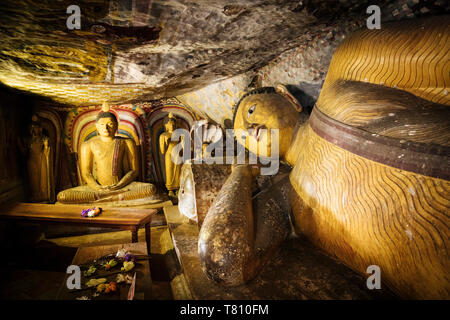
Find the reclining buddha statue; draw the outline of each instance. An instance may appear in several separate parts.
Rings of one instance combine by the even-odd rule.
[[[104,105],[103,112],[99,113],[96,119],[96,127],[98,135],[85,142],[81,145],[80,162],[81,176],[86,185],[80,186],[62,191],[56,196],[59,203],[67,204],[110,203],[128,205],[153,203],[159,201],[156,188],[153,184],[140,182],[135,181],[139,174],[139,170],[138,155],[136,150],[136,146],[133,140],[120,137],[115,135],[118,129],[118,121],[114,113],[110,112],[108,107]]]
[[[360,274],[367,276],[368,266],[379,266],[381,282],[402,298],[450,298],[449,256],[450,170],[450,143],[449,74],[448,51],[450,47],[450,29],[445,16],[385,24],[381,30],[361,30],[348,37],[334,53],[322,90],[310,116],[299,113],[288,92],[265,87],[242,97],[235,110],[234,130],[279,129],[279,157],[293,168],[289,177],[293,192],[290,201],[295,231]],[[248,165],[236,165],[209,210],[200,230],[198,248],[202,269],[209,278],[224,286],[238,286],[251,279],[258,273],[267,257],[259,251],[260,225],[252,204],[250,187],[256,171]],[[237,141],[255,153],[268,150],[267,139],[258,139],[259,135],[248,134],[246,141],[237,135]],[[282,244],[279,233],[266,228],[264,237],[273,239],[270,250]]]

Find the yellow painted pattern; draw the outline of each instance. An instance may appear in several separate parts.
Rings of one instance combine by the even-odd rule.
[[[371,83],[401,89],[433,102],[448,105],[450,101],[449,91],[450,79],[450,25],[448,21],[448,16],[441,16],[430,19],[424,19],[419,23],[415,20],[385,24],[378,30],[372,30],[364,29],[353,34],[348,38],[344,40],[334,54],[328,72],[322,91],[326,91],[336,80],[351,80]],[[322,102],[320,96],[318,102]]]
[[[369,265],[378,265],[381,270],[381,280],[400,296],[406,298],[450,298],[449,256],[450,216],[450,181],[433,178],[394,168],[366,159],[332,144],[316,134],[307,124],[301,128],[295,138],[290,163],[295,165],[290,177],[291,182],[294,187],[293,202],[294,219],[297,230],[327,252],[336,256],[353,269],[365,275]],[[332,118],[350,125],[363,128],[377,120],[382,120],[379,134],[418,142],[448,145],[450,140],[447,120],[435,116],[445,111],[448,104],[450,29],[447,16],[429,19],[382,25],[382,30],[361,30],[344,41],[333,56],[327,77],[316,107]],[[403,111],[404,117],[398,117],[398,125],[383,128],[383,122]],[[415,97],[402,93],[401,89],[425,100],[421,102]],[[426,111],[409,117],[419,107]],[[409,123],[416,118],[420,120],[414,127]]]
[[[294,197],[294,213],[295,224],[300,232],[326,251],[334,254],[354,269],[365,274],[368,265],[380,265],[382,281],[387,284],[403,297],[420,298],[442,298],[450,296],[450,282],[448,271],[450,266],[448,249],[449,243],[450,182],[423,176],[393,168],[362,158],[330,143],[318,136],[308,127],[304,128],[298,143],[301,150],[291,175],[291,182],[298,195]]]

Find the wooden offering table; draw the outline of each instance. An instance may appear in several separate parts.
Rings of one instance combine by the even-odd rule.
[[[72,261],[72,265],[76,265],[79,266],[90,263],[94,260],[112,254],[116,254],[118,250],[123,249],[130,252],[137,257],[136,267],[129,272],[130,276],[136,273],[136,280],[134,296],[134,300],[148,300],[152,297],[151,292],[152,284],[149,261],[146,251],[147,250],[143,243],[131,243],[127,244],[122,244],[102,246],[98,246],[82,247],[78,248],[77,252]],[[61,285],[57,298],[59,300],[74,300],[83,296],[89,296],[91,295],[89,290],[69,290],[67,287],[67,279],[69,275],[67,275],[64,281]],[[127,300],[130,285],[127,285],[124,289],[120,291],[118,295],[114,295],[110,297],[106,295],[102,295],[94,299],[105,300]],[[111,272],[111,276],[105,276],[109,281],[113,281],[117,275],[115,272]],[[82,283],[87,280],[84,277]]]
[[[133,243],[138,242],[138,228],[145,227],[146,233],[146,241],[148,254],[150,254],[150,249],[151,233],[150,224],[153,216],[157,213],[156,209],[118,208],[105,208],[99,216],[93,217],[81,217],[81,211],[87,206],[71,205],[59,205],[45,204],[23,203],[16,203],[8,206],[4,206],[0,213],[0,219],[4,219],[26,221],[32,221],[53,223],[84,225],[94,227],[114,228],[131,231]]]

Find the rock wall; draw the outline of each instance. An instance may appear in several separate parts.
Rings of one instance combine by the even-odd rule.
[[[26,97],[13,93],[0,85],[0,203],[4,203],[24,199],[26,191],[24,184],[24,170],[26,163],[22,155],[20,141],[26,133],[29,119],[31,119],[31,108],[26,108],[29,101]]]
[[[285,51],[270,61],[264,66],[226,80],[216,82],[198,90],[187,93],[177,97],[198,112],[205,115],[214,121],[226,127],[230,126],[226,119],[231,121],[235,105],[246,91],[256,86],[274,86],[279,83],[286,85],[304,107],[311,109],[318,97],[327,73],[328,67],[334,52],[343,39],[353,32],[361,28],[366,28],[366,20],[368,16],[363,9],[359,14],[352,14],[351,10],[337,19],[327,20],[330,8],[318,6],[316,14],[318,18],[317,24],[312,25],[294,40],[297,45],[293,48]],[[415,18],[432,14],[449,12],[449,5],[444,1],[436,1],[432,3],[416,0],[410,1],[398,0],[386,3],[374,2],[369,4],[380,4],[381,8],[381,29],[384,23],[404,19]],[[357,5],[361,8],[366,9],[368,4],[362,1]],[[357,7],[353,6],[353,10],[357,13]],[[345,0],[341,2],[350,5]]]
[[[105,100],[115,104],[133,103],[177,96],[196,91],[213,83],[248,73],[254,75],[263,67],[283,53],[294,48],[309,48],[319,32],[325,40],[330,30],[351,27],[351,21],[362,21],[367,17],[366,6],[377,4],[383,8],[383,16],[395,19],[448,12],[446,1],[404,0],[219,0],[82,0],[75,3],[71,0],[3,0],[0,9],[0,19],[2,23],[0,30],[0,82],[12,87],[50,97],[60,103],[78,106],[101,104]],[[324,73],[321,67],[316,70],[301,71],[298,77],[303,82],[312,77],[315,87]],[[73,12],[66,9],[75,4],[79,7],[80,13],[80,29],[69,30],[67,22],[74,21]],[[329,49],[321,45],[322,52],[310,62],[327,66],[326,60],[335,45],[331,43]],[[308,53],[296,53],[301,59],[308,58]],[[275,71],[270,77],[285,79]],[[308,61],[299,67],[308,69]],[[227,110],[222,118],[230,116]]]

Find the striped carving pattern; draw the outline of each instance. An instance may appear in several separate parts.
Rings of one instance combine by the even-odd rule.
[[[353,141],[337,141],[341,137],[330,135],[324,137],[322,127],[309,123],[299,129],[292,149],[299,151],[290,178],[295,190],[292,203],[296,229],[326,251],[336,256],[356,271],[365,274],[368,266],[377,264],[381,269],[381,280],[403,298],[450,298],[449,256],[450,186],[448,167],[450,160],[448,152],[441,153],[442,165],[433,164],[443,175],[426,176],[427,172],[402,170],[401,166],[396,168],[367,159],[364,154],[389,156],[389,150],[378,145],[370,146],[371,139],[362,142],[358,154],[345,145]],[[448,87],[450,80],[450,27],[447,16],[382,25],[382,30],[361,30],[345,40],[334,54],[322,91],[315,107],[329,117],[358,131],[413,145],[429,143],[432,150],[447,150],[450,143],[450,123]],[[424,155],[423,166],[431,164]]]
[[[450,26],[448,22],[449,16],[439,16],[432,19],[410,20],[388,24],[383,24],[381,29],[377,30],[362,29],[343,41],[333,56],[322,91],[326,91],[329,86],[339,79],[366,82],[401,89],[433,102],[448,105],[450,101],[449,91],[450,79]]]
[[[426,298],[450,298],[449,259],[449,243],[450,181],[427,177],[393,168],[360,157],[322,139],[308,126],[302,129],[300,143],[301,152],[291,175],[291,181],[297,194],[294,200],[294,220],[299,232],[305,235],[320,247],[342,259],[346,264],[358,271],[365,274],[367,267],[373,264],[381,267],[382,281],[403,297]]]

